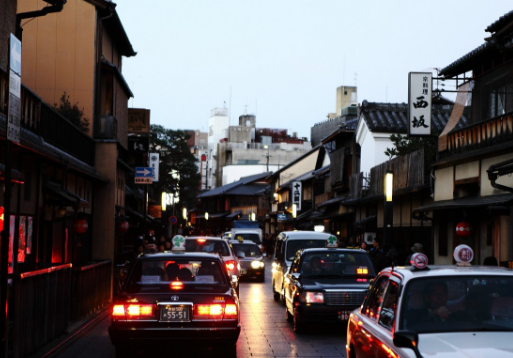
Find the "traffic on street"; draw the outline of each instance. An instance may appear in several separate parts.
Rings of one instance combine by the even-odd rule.
[[[266,259],[265,283],[252,279],[243,279],[240,283],[240,313],[241,331],[236,346],[237,357],[241,358],[252,357],[346,357],[345,346],[345,324],[324,327],[320,325],[300,335],[294,333],[293,324],[286,320],[286,310],[282,303],[274,300],[270,282],[271,278],[271,260]],[[96,324],[74,340],[46,357],[77,358],[89,358],[94,357],[115,358],[115,349],[109,338],[108,330],[111,323],[110,312],[102,317]],[[195,348],[181,349],[180,342],[170,344],[166,349],[142,346],[132,352],[141,357],[216,357],[216,352],[211,348]]]

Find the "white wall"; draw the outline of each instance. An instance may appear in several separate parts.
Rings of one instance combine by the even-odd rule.
[[[368,127],[364,119],[361,116],[356,131],[356,140],[361,148],[361,152],[360,171],[366,174],[370,173],[370,169],[380,164],[389,160],[389,157],[385,154],[386,148],[392,148],[393,145],[389,138],[390,137],[390,133],[371,132]]]
[[[223,171],[222,186],[229,184],[239,180],[243,177],[266,172],[268,167],[265,165],[229,165],[223,167]],[[269,165],[269,171],[273,172],[278,170],[278,165]]]
[[[208,133],[208,184],[210,189],[214,189],[216,185],[214,178],[211,174],[215,171],[217,166],[217,162],[214,156],[217,157],[217,145],[222,138],[227,138],[228,134],[227,131],[229,127],[229,118],[227,115],[227,111],[223,109],[219,110],[212,110],[213,115],[209,118],[208,125],[209,126]],[[225,115],[221,115],[224,113]]]

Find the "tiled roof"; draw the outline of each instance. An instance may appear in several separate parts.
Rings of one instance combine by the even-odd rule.
[[[229,190],[225,192],[224,191],[224,195],[241,195],[250,196],[261,195],[263,190],[265,190],[265,188],[269,186],[268,184],[264,184],[252,183],[254,184],[241,185]]]
[[[371,132],[378,132],[406,134],[408,121],[407,116],[408,105],[405,103],[380,103],[368,102],[364,100],[361,107],[361,116],[365,121]],[[441,133],[448,121],[453,107],[452,105],[438,105],[434,104],[432,107],[432,133]],[[468,121],[464,113],[456,128],[460,128],[466,125]]]
[[[487,27],[484,31],[492,33],[502,30],[506,25],[512,21],[513,21],[513,11],[511,11],[502,16],[496,21]]]
[[[225,195],[233,189],[237,187],[242,186],[259,181],[262,181],[269,176],[270,172],[261,173],[252,175],[245,177],[243,177],[238,181],[219,187],[213,189],[209,191],[203,193],[197,196],[199,198],[209,197],[221,195]],[[268,184],[261,184],[265,186]]]
[[[468,71],[472,70],[472,60],[484,53],[495,47],[490,43],[486,42],[457,60],[452,63],[444,68],[440,69],[439,75],[449,77],[464,73]]]

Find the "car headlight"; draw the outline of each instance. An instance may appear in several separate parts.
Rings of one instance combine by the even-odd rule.
[[[262,261],[253,261],[251,262],[251,266],[254,270],[255,269],[263,268],[264,266],[264,262]]]
[[[322,292],[302,292],[300,296],[300,302],[307,303],[324,303],[324,296]]]

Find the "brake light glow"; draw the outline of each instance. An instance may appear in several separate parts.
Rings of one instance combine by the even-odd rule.
[[[155,317],[155,306],[152,304],[119,304],[113,306],[112,314],[113,318],[124,319],[131,319],[129,320],[138,319],[146,319]]]
[[[238,312],[236,304],[203,304],[201,305],[195,305],[194,312],[194,319],[201,319],[199,320],[212,319],[218,320],[227,319],[236,319]]]
[[[357,274],[367,275],[368,273],[368,268],[363,266],[357,268]]]
[[[228,271],[234,270],[235,266],[235,261],[231,260],[227,261],[226,260],[225,265]]]
[[[171,286],[172,291],[173,290],[179,290],[183,289],[184,285],[183,286],[183,282],[179,281],[173,281],[170,286]]]
[[[205,243],[206,241],[206,239],[197,239],[197,242],[201,243]]]

